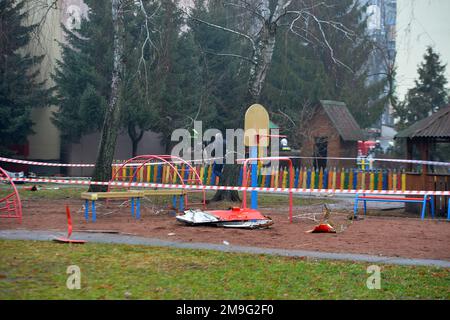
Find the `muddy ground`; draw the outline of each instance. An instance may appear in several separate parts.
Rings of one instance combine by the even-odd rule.
[[[200,242],[222,244],[224,240],[233,245],[237,245],[343,253],[354,253],[396,257],[450,260],[450,223],[439,219],[422,221],[418,218],[378,216],[383,212],[376,212],[377,216],[368,216],[361,220],[351,222],[347,218],[352,209],[331,212],[331,221],[339,232],[335,234],[317,234],[305,233],[316,224],[311,219],[295,218],[293,224],[289,223],[287,209],[260,209],[263,213],[273,218],[275,224],[269,229],[257,230],[230,229],[211,227],[190,227],[180,224],[168,212],[148,203],[142,204],[142,217],[139,221],[132,218],[128,207],[120,202],[112,202],[107,208],[104,203],[99,203],[96,223],[84,221],[83,200],[24,200],[23,205],[23,221],[20,225],[16,220],[0,219],[0,229],[52,230],[65,231],[67,227],[65,204],[70,204],[74,231],[104,230],[181,242]],[[294,216],[307,212],[318,212],[317,218],[322,217],[320,206],[310,208],[295,208]]]

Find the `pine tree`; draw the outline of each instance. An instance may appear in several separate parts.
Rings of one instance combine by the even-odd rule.
[[[0,154],[11,156],[12,152],[9,148],[14,145],[25,143],[28,135],[33,133],[32,128],[31,112],[33,108],[47,106],[50,101],[50,90],[44,88],[45,82],[38,80],[39,72],[39,65],[44,56],[34,57],[24,53],[31,40],[31,34],[37,25],[26,26],[27,13],[24,9],[24,2],[15,0],[1,0],[0,5],[0,125]]]
[[[248,106],[244,103],[248,69],[248,63],[236,57],[227,56],[228,53],[245,56],[248,46],[236,39],[236,36],[216,29],[207,27],[195,21],[189,20],[189,25],[192,33],[199,48],[198,53],[200,57],[199,62],[203,72],[202,75],[204,83],[205,94],[209,102],[208,118],[204,120],[204,125],[224,131],[226,128],[241,128],[244,120],[244,112]],[[201,0],[196,2],[192,15],[206,21],[214,21],[219,24],[226,27],[233,27],[237,22],[235,16],[219,2]]]
[[[216,128],[225,133],[225,129],[238,128],[243,128],[245,110],[249,105],[246,101],[246,96],[249,66],[247,61],[237,58],[241,56],[246,56],[248,51],[248,45],[232,34],[213,28],[206,27],[194,20],[189,23],[201,52],[201,66],[204,70],[203,77],[205,84],[206,95],[209,102],[210,116],[203,123],[204,128],[209,127]],[[205,21],[213,21],[223,26],[233,28],[239,23],[236,12],[225,7],[219,2],[198,0],[191,14]],[[225,165],[220,181],[220,185],[236,185],[239,172],[239,166],[232,164]],[[238,192],[219,190],[211,201],[219,201],[223,200],[240,201]],[[235,157],[242,158],[243,154]],[[228,55],[230,53],[237,56]]]
[[[342,62],[351,69],[351,71],[322,57],[322,62],[325,66],[326,73],[328,80],[328,88],[330,88],[328,99],[335,100],[344,101],[361,128],[367,128],[375,124],[380,118],[389,97],[385,92],[387,85],[387,78],[384,78],[377,82],[368,83],[368,71],[367,64],[369,56],[375,47],[367,33],[367,28],[365,16],[366,6],[360,6],[359,3],[351,0],[339,1],[333,0],[333,9],[327,9],[327,15],[332,21],[334,16],[347,27],[353,31],[355,35],[351,40],[341,33],[334,30],[329,30],[330,38],[330,45],[334,48],[336,56],[339,56]]]
[[[62,25],[66,40],[60,44],[62,51],[62,58],[57,63],[57,67],[54,76],[58,111],[54,112],[52,120],[61,132],[61,161],[67,162],[69,143],[78,142],[83,135],[100,130],[102,125],[107,104],[109,98],[112,64],[112,54],[111,17],[110,10],[105,9],[105,5],[99,5],[99,1],[86,1],[90,8],[89,19],[83,19],[79,29],[69,30]]]
[[[405,101],[398,106],[396,113],[400,120],[398,126],[401,129],[429,116],[437,111],[448,102],[448,95],[446,87],[447,81],[444,74],[446,66],[441,63],[439,54],[434,51],[432,47],[427,47],[423,62],[419,65],[418,72],[419,78],[415,82],[415,87],[408,90]]]
[[[145,17],[138,2],[128,4],[124,14],[125,25],[123,38],[125,55],[123,81],[120,87],[120,98],[121,112],[120,129],[126,131],[130,137],[133,157],[137,154],[137,149],[145,131],[151,130],[162,133],[163,143],[170,151],[170,137],[173,130],[180,127],[186,127],[196,115],[201,103],[202,85],[199,55],[190,33],[181,33],[182,19],[174,1],[144,2],[145,10],[149,17]],[[62,59],[58,64],[58,69],[55,75],[60,109],[54,116],[54,120],[68,143],[77,141],[85,134],[98,131],[102,128],[107,102],[109,101],[113,60],[112,55],[113,40],[110,1],[108,6],[98,1],[88,0],[87,3],[90,8],[89,19],[83,20],[80,29],[71,31],[64,29],[68,39],[62,46]]]
[[[158,115],[154,122],[154,130],[162,134],[162,143],[166,149],[166,153],[169,154],[172,146],[171,137],[173,130],[180,128],[192,129],[194,120],[201,120],[211,111],[207,99],[207,95],[205,91],[205,83],[202,77],[201,58],[200,50],[194,41],[193,34],[188,30],[182,30],[184,22],[182,18],[181,13],[173,1],[163,1],[161,5],[159,18],[155,23],[159,26],[160,32],[159,39],[153,39],[157,48],[153,64],[149,71],[149,86],[150,100],[154,104]]]

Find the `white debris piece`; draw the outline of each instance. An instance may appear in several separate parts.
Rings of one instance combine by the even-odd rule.
[[[250,229],[259,228],[264,228],[268,227],[273,224],[273,220],[252,220],[248,221],[226,221],[215,224],[218,226],[229,228],[246,228]]]
[[[188,224],[196,224],[215,223],[219,221],[219,219],[218,218],[208,213],[204,212],[200,210],[186,210],[184,215],[175,217],[177,220]]]
[[[255,212],[241,214],[241,209],[237,208],[237,210],[222,210],[216,211],[186,210],[184,215],[177,216],[176,219],[181,222],[191,225],[211,225],[229,228],[245,228],[250,229],[267,228],[273,225],[273,220],[260,214],[259,212],[256,212],[257,218],[252,218],[247,215],[252,213],[255,217]]]

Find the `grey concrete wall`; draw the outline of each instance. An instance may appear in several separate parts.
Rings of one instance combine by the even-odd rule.
[[[95,163],[100,137],[100,133],[94,133],[84,136],[80,141],[80,143],[72,144],[69,150],[69,163]],[[159,135],[153,132],[148,131],[144,135],[139,145],[137,155],[151,154],[164,154],[165,148],[160,143]],[[131,141],[126,132],[122,132],[118,137],[114,160],[126,160],[132,157],[132,146]],[[80,177],[85,176],[91,176],[93,169],[91,168],[71,168],[68,173],[71,176],[76,176]]]

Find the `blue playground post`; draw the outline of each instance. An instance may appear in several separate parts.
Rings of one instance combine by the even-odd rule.
[[[425,193],[424,198],[422,205],[421,219],[424,220],[427,207],[427,201],[429,198],[430,206],[430,210],[432,218],[434,218],[434,200],[433,196],[428,196],[430,195],[426,194]]]
[[[136,219],[138,219],[139,221],[140,217],[140,199],[139,196],[136,200]]]
[[[435,216],[435,209],[434,200],[434,196],[430,196],[430,201],[431,211],[432,217],[434,220]]]
[[[181,195],[179,201],[179,209],[182,213],[184,210],[184,197],[185,196]]]
[[[85,219],[87,223],[89,219],[89,200],[86,199],[85,202]]]
[[[354,206],[354,216],[356,219],[358,211],[358,206],[359,194],[356,194]]]
[[[257,161],[252,161],[251,166],[251,185],[252,187],[256,187],[258,186],[257,165]],[[251,209],[257,209],[258,207],[258,192],[256,191],[252,191],[251,194]],[[257,158],[258,156],[258,146],[250,146],[250,158]]]
[[[177,197],[175,194],[172,198],[172,205],[175,210],[177,209]]]
[[[366,215],[367,211],[367,202],[365,198],[363,203],[364,205],[364,215]],[[367,196],[365,195],[367,194],[363,193],[363,197]]]
[[[92,201],[92,222],[95,222],[96,220],[96,212],[95,201]]]
[[[447,220],[450,220],[450,197],[449,200],[447,202]]]

